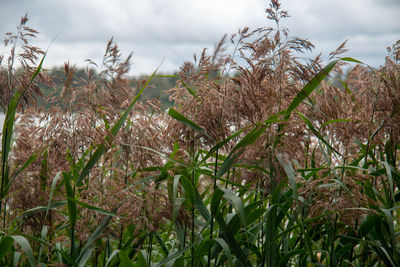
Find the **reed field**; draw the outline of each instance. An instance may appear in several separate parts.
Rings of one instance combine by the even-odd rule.
[[[0,239],[0,266],[199,266],[400,266],[400,228],[399,224],[400,186],[400,39],[388,49],[388,54],[378,69],[350,57],[341,56],[347,49],[344,43],[326,57],[319,56],[304,60],[304,53],[315,49],[310,41],[293,36],[280,24],[288,15],[277,0],[272,0],[265,13],[275,26],[255,29],[245,28],[230,36],[224,36],[213,51],[206,50],[181,65],[175,86],[167,92],[172,105],[165,111],[157,98],[141,101],[141,96],[156,78],[172,77],[155,72],[132,85],[128,74],[132,58],[123,56],[113,38],[108,42],[102,63],[89,61],[84,78],[74,76],[78,68],[66,62],[62,76],[52,77],[42,66],[47,52],[29,43],[39,33],[28,26],[28,18],[23,16],[16,32],[5,35],[5,45],[11,52],[0,59],[0,106],[6,116],[1,138]],[[54,86],[54,78],[63,80],[62,92],[44,97],[41,88]],[[37,101],[48,103],[47,108],[37,105]],[[235,48],[233,52],[227,52],[228,45]]]

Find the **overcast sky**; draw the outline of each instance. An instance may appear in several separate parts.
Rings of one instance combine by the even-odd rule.
[[[89,58],[100,64],[108,40],[113,36],[126,56],[133,51],[133,64],[131,74],[137,75],[152,72],[166,56],[160,71],[169,72],[177,70],[184,60],[190,60],[194,53],[199,53],[205,47],[212,49],[225,33],[231,34],[246,26],[253,28],[274,25],[266,19],[265,10],[270,1],[262,0],[90,0],[0,0],[0,32],[3,36],[7,32],[15,30],[20,18],[27,12],[30,20],[28,25],[41,32],[35,43],[45,50],[53,38],[58,36],[50,48],[45,63],[47,68],[69,61],[80,66],[86,66],[85,59]],[[291,16],[282,24],[290,30],[290,35],[308,39],[315,44],[317,52],[322,52],[325,57],[347,38],[350,51],[346,54],[375,67],[382,65],[386,54],[386,47],[391,45],[400,38],[400,0],[281,0],[283,9]],[[0,54],[5,52],[1,47]]]

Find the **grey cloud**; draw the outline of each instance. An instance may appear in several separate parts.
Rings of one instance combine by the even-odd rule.
[[[398,0],[378,0],[374,1],[379,5],[382,5],[390,7],[399,7],[400,5],[400,1]]]
[[[151,72],[161,61],[166,56],[162,69],[176,70],[183,61],[192,58],[193,53],[199,53],[204,46],[212,49],[214,44],[226,33],[230,34],[236,32],[241,27],[249,26],[253,28],[274,25],[267,21],[264,12],[268,2],[257,0],[173,0],[167,1],[163,0],[88,0],[84,1],[74,0],[65,1],[59,0],[38,0],[34,1],[12,0],[3,0],[0,12],[0,34],[14,29],[20,18],[26,11],[31,19],[30,25],[41,32],[39,39],[42,48],[46,48],[53,37],[59,34],[51,48],[47,59],[49,64],[60,64],[66,60],[83,65],[86,58],[91,58],[100,62],[108,39],[113,35],[125,55],[134,52],[134,72]],[[312,0],[282,0],[282,6],[292,16],[283,23],[289,28],[291,35],[310,39],[316,46],[318,51],[323,51],[326,55],[333,50],[343,41],[349,38],[349,47],[353,54],[359,55],[367,61],[378,62],[377,58],[384,60],[386,46],[391,45],[400,34],[400,24],[396,22],[400,13],[400,0],[351,0],[324,1]]]
[[[400,30],[400,24],[396,22],[400,10],[400,6],[379,5],[379,1],[363,0],[357,0],[347,1],[343,0],[331,1],[321,1],[309,0],[301,1],[301,3],[291,0],[288,5],[290,14],[295,18],[295,24],[301,26],[305,26],[309,29],[328,36],[332,33],[349,32],[383,32],[387,31]],[[294,9],[291,11],[291,6]]]

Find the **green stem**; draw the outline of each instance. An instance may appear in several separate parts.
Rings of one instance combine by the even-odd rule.
[[[149,236],[149,241],[148,256],[148,266],[150,267],[151,265],[151,256],[152,252],[153,238],[153,232],[151,232]]]
[[[214,177],[213,191],[214,193],[217,187],[217,180],[216,178],[218,166],[218,156],[219,148],[217,145],[216,152],[215,160]],[[214,219],[214,215],[211,216],[210,231],[210,239],[213,239],[213,235]],[[208,253],[208,259],[207,266],[210,267],[211,265],[211,248]]]
[[[191,175],[192,185],[195,186],[195,168],[194,170],[195,162],[194,163],[195,159],[194,147],[195,149],[194,138],[193,133],[191,133],[190,138],[190,153],[191,161],[192,171]],[[193,202],[191,206],[191,219],[192,217],[191,226],[191,245],[193,245],[195,241],[195,231],[194,226],[195,228],[195,221],[194,223],[195,217],[195,203]],[[191,267],[194,267],[194,255],[195,253],[194,246],[192,246],[191,251]]]

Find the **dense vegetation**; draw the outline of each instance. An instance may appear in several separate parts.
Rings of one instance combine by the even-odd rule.
[[[125,75],[129,72],[130,56],[123,60],[116,44],[110,39],[100,70],[93,63],[85,72],[67,64],[53,76],[41,68],[46,53],[27,42],[38,33],[27,26],[27,17],[22,18],[16,34],[7,34],[5,43],[12,51],[0,70],[0,105],[6,112],[1,148],[0,263],[5,266],[88,266],[397,266],[400,261],[399,219],[400,185],[399,155],[400,141],[400,41],[394,44],[380,69],[374,69],[354,59],[339,57],[345,50],[345,43],[329,55],[329,62],[323,68],[321,56],[301,62],[297,56],[314,47],[308,40],[291,37],[279,22],[287,16],[277,0],[272,0],[266,12],[268,18],[276,23],[275,28],[242,29],[229,38],[236,50],[229,55],[225,49],[226,38],[222,39],[212,54],[203,53],[182,65],[173,89],[169,90],[171,108],[163,112],[159,99],[138,100],[157,77],[157,71],[147,78],[134,83]],[[353,64],[346,74],[341,73],[345,64]],[[15,60],[21,61],[22,68],[15,72]],[[42,99],[45,86],[46,101]]]

